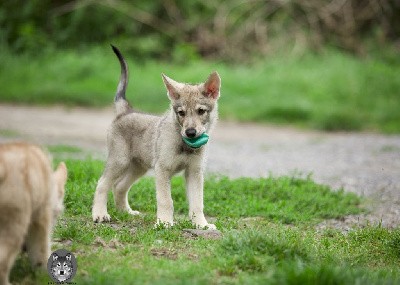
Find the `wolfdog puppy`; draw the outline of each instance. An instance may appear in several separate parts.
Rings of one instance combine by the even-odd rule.
[[[9,284],[8,277],[12,266],[17,255],[25,243],[29,257],[33,265],[45,268],[50,254],[50,240],[52,228],[63,209],[64,186],[67,179],[67,169],[62,161],[54,173],[49,158],[38,146],[24,143],[10,143],[0,145],[0,285]]]
[[[203,212],[203,175],[206,151],[208,135],[218,118],[217,101],[220,95],[221,80],[217,72],[212,72],[204,83],[196,84],[186,84],[177,82],[162,74],[162,78],[164,82],[170,102],[170,109],[162,116],[156,116],[139,112],[133,109],[125,98],[128,79],[128,66],[118,49],[113,46],[114,51],[118,58],[121,66],[121,75],[115,98],[115,104],[116,116],[109,129],[107,140],[108,156],[104,171],[98,182],[94,198],[92,217],[94,222],[106,222],[111,220],[107,210],[107,194],[109,190],[113,190],[116,207],[133,215],[140,213],[132,210],[128,203],[127,194],[133,182],[143,175],[150,169],[154,169],[156,184],[157,216],[156,224],[173,225],[173,205],[170,182],[172,176],[180,171],[184,171],[189,209],[189,218],[199,228],[215,229],[215,225],[208,223]]]

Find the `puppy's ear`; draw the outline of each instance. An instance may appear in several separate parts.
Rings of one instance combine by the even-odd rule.
[[[60,162],[60,163],[54,173],[54,176],[57,187],[58,194],[59,198],[63,198],[64,196],[65,188],[65,184],[67,180],[67,168],[64,162]]]
[[[220,94],[221,80],[219,75],[215,70],[214,72],[210,74],[207,80],[204,84],[204,96],[214,99],[218,99]]]
[[[67,177],[67,168],[64,162],[60,162],[55,172],[55,175],[58,182],[64,185],[66,183]]]
[[[177,100],[181,97],[180,96],[177,90],[179,83],[173,80],[164,74],[162,74],[162,78],[165,86],[168,92],[168,95],[171,100]]]

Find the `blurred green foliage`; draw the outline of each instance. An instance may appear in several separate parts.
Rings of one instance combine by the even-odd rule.
[[[345,130],[349,131],[367,130],[388,133],[400,133],[400,81],[398,77],[400,73],[400,57],[391,57],[389,51],[362,59],[329,48],[318,54],[309,53],[300,57],[283,54],[269,57],[249,66],[241,64],[234,65],[214,60],[194,60],[184,63],[149,60],[141,62],[126,54],[125,50],[121,49],[129,65],[130,75],[127,98],[135,107],[146,112],[159,113],[164,112],[168,107],[169,102],[161,77],[161,71],[181,82],[200,82],[206,79],[210,71],[217,70],[222,78],[222,87],[219,108],[220,117],[227,120],[264,122],[280,124],[294,124],[298,126],[333,131]],[[0,49],[0,102],[27,104],[57,104],[94,107],[111,106],[119,78],[120,68],[118,61],[108,45],[100,45],[83,51],[71,50],[57,50],[33,56],[27,54],[15,55],[4,49]]]
[[[365,52],[365,36],[380,44],[399,40],[400,32],[400,6],[396,0],[374,0],[366,1],[356,0],[342,1],[336,0],[310,1],[300,0],[278,1],[244,1],[240,0],[224,1],[198,0],[191,1],[177,0],[138,1],[118,0],[52,0],[3,0],[0,9],[0,41],[13,51],[38,53],[43,49],[76,47],[114,42],[137,58],[171,58],[176,61],[186,61],[200,56],[221,58],[232,61],[241,61],[253,56],[266,54],[288,46],[296,52],[311,48],[317,50],[327,43],[361,54]]]

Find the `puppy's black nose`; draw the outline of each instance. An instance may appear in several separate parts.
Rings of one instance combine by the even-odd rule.
[[[192,138],[194,138],[196,135],[196,130],[193,128],[188,128],[190,129],[186,129],[185,134],[186,132],[187,137]]]

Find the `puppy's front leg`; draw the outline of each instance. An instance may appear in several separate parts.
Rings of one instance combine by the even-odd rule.
[[[155,167],[156,192],[157,206],[157,221],[156,225],[163,224],[166,226],[173,226],[173,212],[174,210],[173,205],[173,201],[171,195],[171,188],[170,184],[171,180],[171,176],[170,173],[164,170],[159,167]]]
[[[201,167],[190,167],[185,171],[186,187],[187,195],[189,202],[189,217],[196,226],[196,227],[201,228],[207,227],[209,229],[216,229],[216,226],[213,224],[209,224],[206,220],[203,211],[203,171]]]

